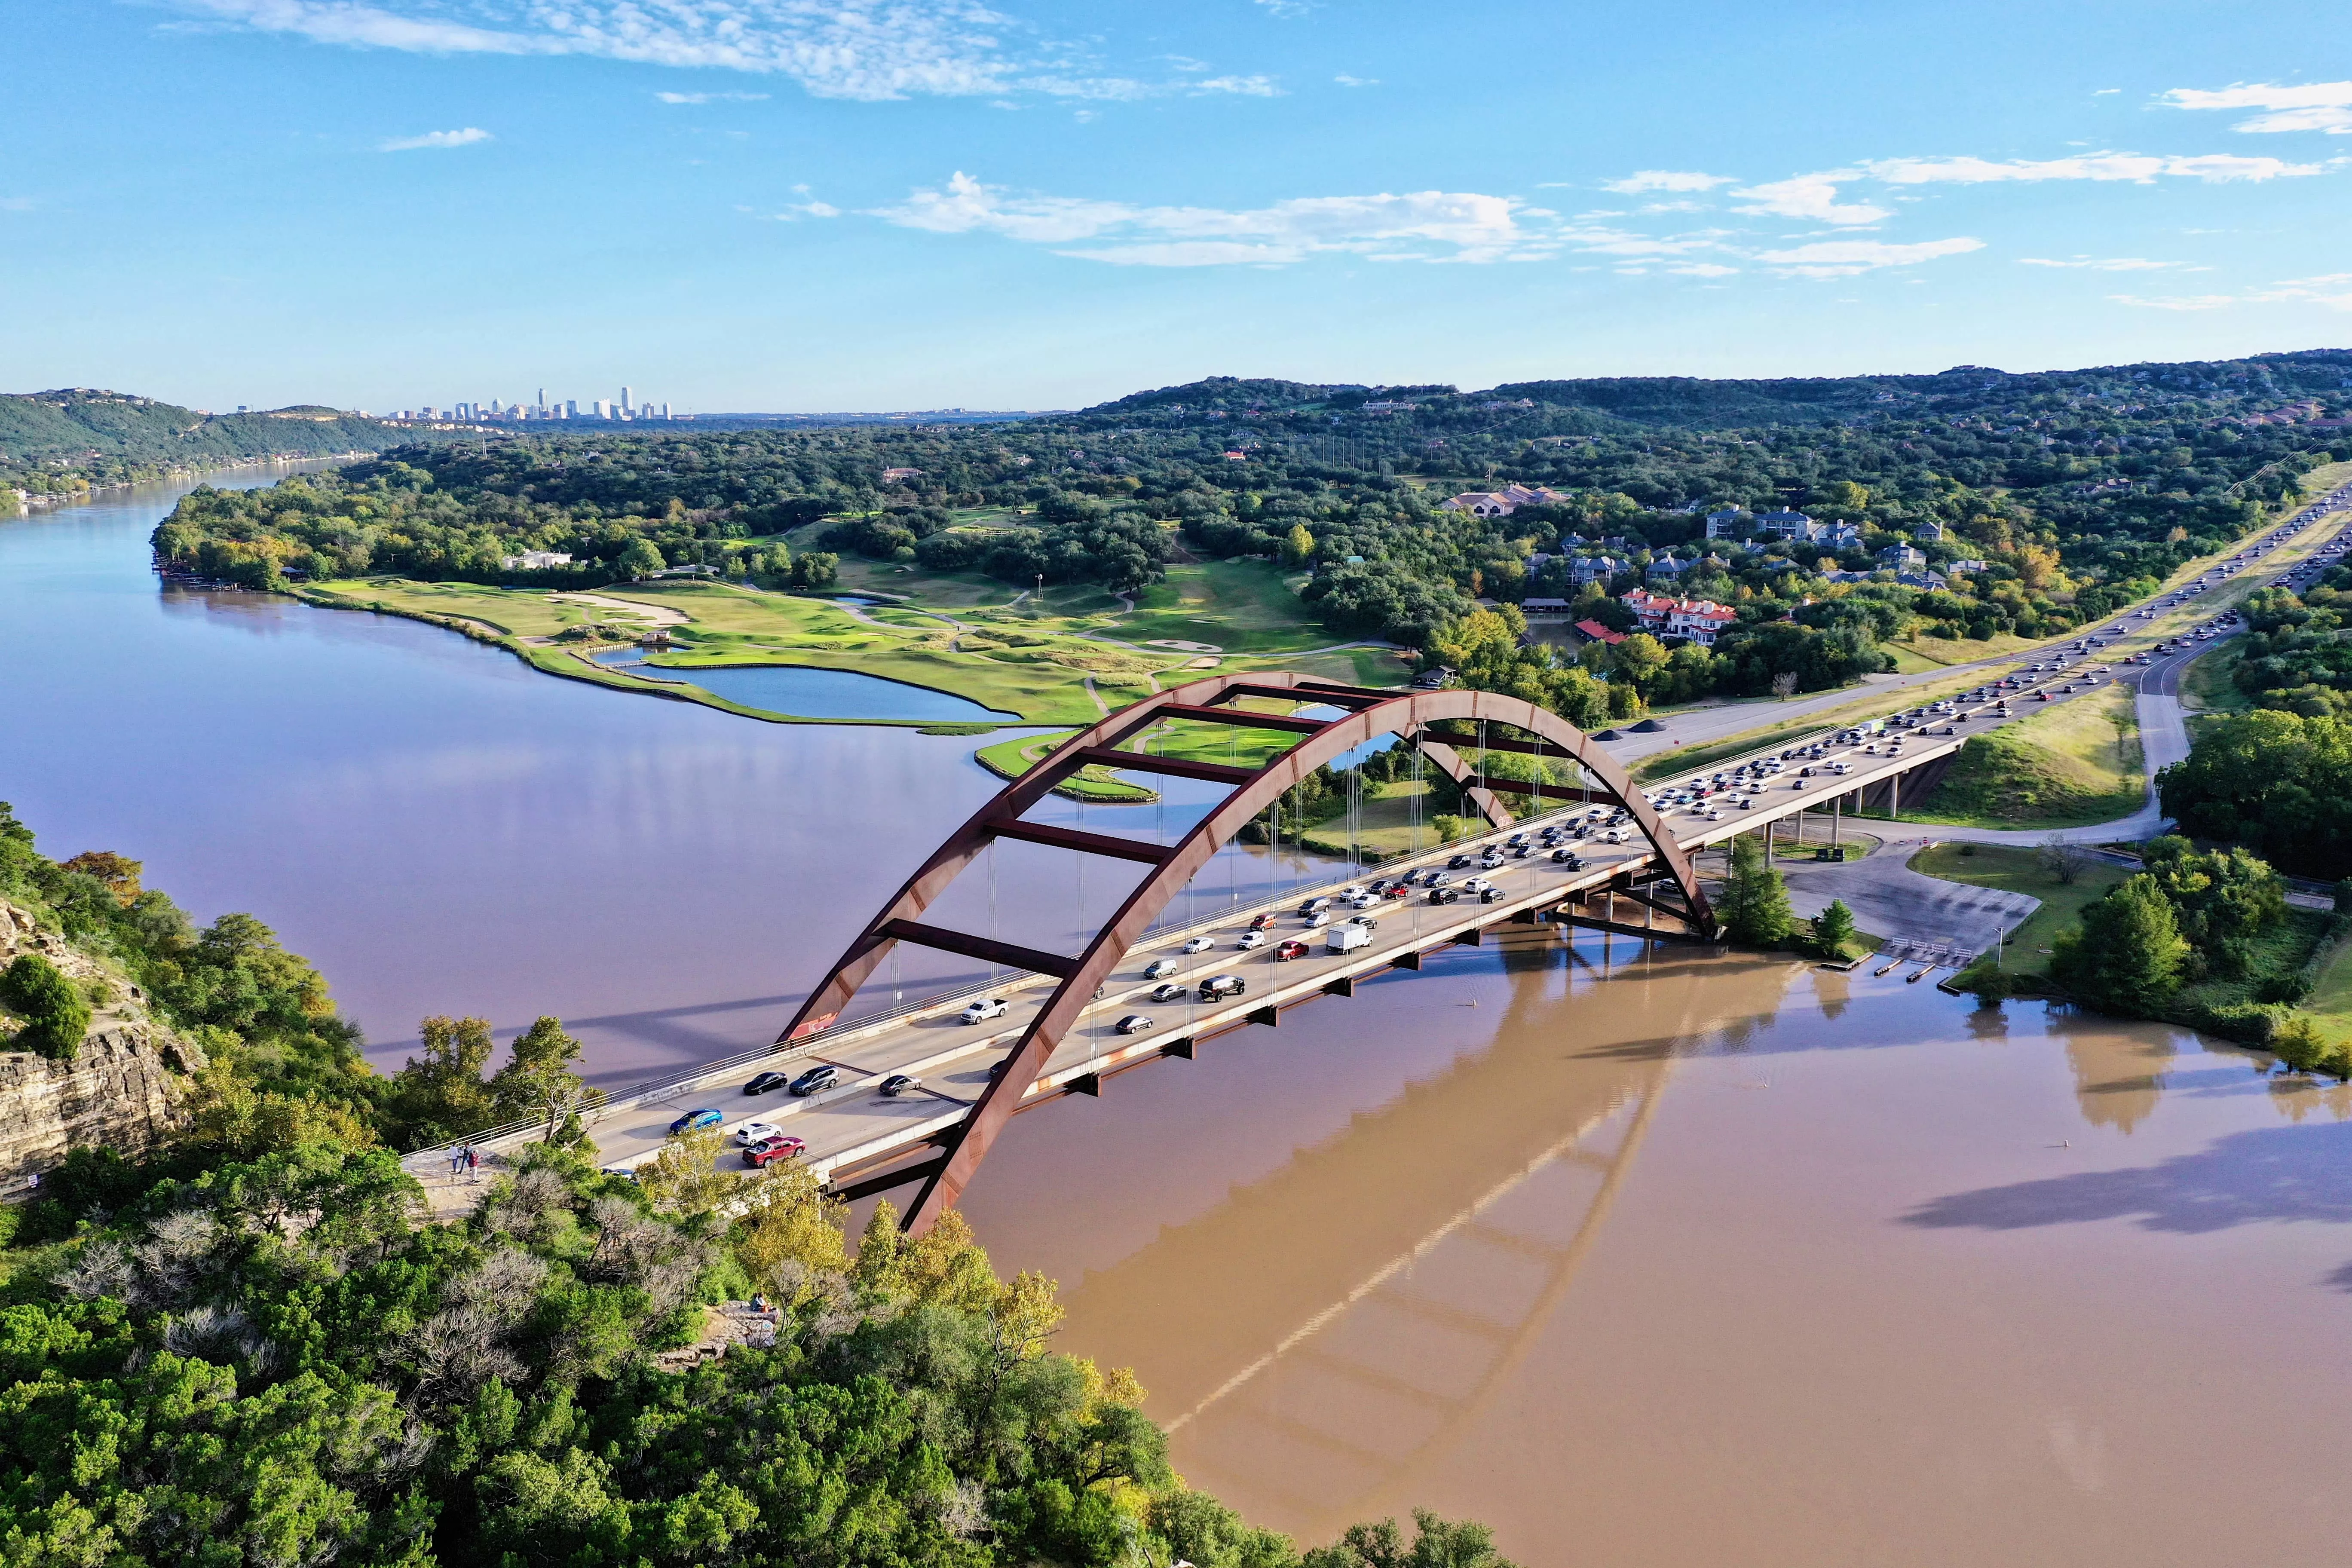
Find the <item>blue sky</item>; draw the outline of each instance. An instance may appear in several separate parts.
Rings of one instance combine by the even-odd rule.
[[[2302,10],[2180,0],[1965,0],[1945,5],[1340,0],[10,0],[10,88],[0,111],[0,388],[108,384],[213,408],[314,400],[352,407],[636,393],[695,410],[1070,406],[1210,374],[1474,386],[1551,374],[1832,374],[1983,363],[2021,369],[2352,344],[2352,37]]]

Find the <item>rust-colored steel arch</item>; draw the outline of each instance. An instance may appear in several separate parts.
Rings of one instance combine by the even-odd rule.
[[[780,1036],[780,1045],[828,1028],[897,942],[906,942],[1054,977],[1060,982],[961,1124],[943,1139],[945,1153],[924,1169],[923,1192],[906,1214],[907,1227],[919,1235],[955,1201],[1013,1111],[1099,986],[1171,899],[1244,825],[1326,763],[1385,734],[1404,736],[1465,787],[1467,797],[1498,827],[1513,820],[1501,793],[1570,799],[1557,789],[1502,779],[1480,781],[1452,743],[1463,737],[1428,732],[1427,726],[1454,721],[1498,724],[1521,731],[1535,741],[1487,740],[1487,749],[1543,753],[1575,762],[1601,784],[1601,794],[1624,806],[1680,893],[1694,926],[1711,931],[1713,921],[1692,863],[1620,763],[1577,727],[1525,700],[1458,688],[1397,692],[1341,686],[1286,672],[1213,677],[1161,692],[1117,711],[1076,735],[985,804],[914,873],[854,941]],[[1068,957],[923,923],[919,918],[989,844],[1002,837],[1145,864],[1151,868],[1079,954]],[[1089,763],[1228,784],[1232,792],[1176,843],[1167,846],[1019,820],[1055,787]],[[1257,767],[1227,766],[1117,749],[1163,719],[1204,721],[1295,732],[1298,742]],[[1326,720],[1231,707],[1249,697],[1339,708],[1341,716]]]

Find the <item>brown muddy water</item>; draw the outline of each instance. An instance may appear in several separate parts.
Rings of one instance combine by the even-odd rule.
[[[1040,1268],[1064,1282],[1066,1349],[1138,1369],[1188,1479],[1302,1539],[1417,1505],[1487,1521],[1523,1565],[2295,1564],[2339,1562],[2352,1510],[2332,1468],[2352,1440],[2352,1097],[2263,1079],[2255,1059],[2174,1031],[1949,999],[1926,984],[1601,939],[1525,933],[1205,1044],[1198,1062],[1155,1064],[1016,1120],[966,1197],[1001,1266]],[[0,524],[0,790],[57,856],[100,847],[131,854],[202,917],[249,908],[323,967],[383,1065],[396,1068],[425,1013],[482,1013],[506,1036],[552,1011],[589,1040],[593,1072],[616,1083],[761,1044],[887,889],[995,787],[960,740],[897,730],[779,727],[551,679],[435,627],[247,595],[158,591],[142,540],[182,486]],[[1017,860],[958,918],[1022,922],[997,934],[1045,945],[1117,889]],[[1179,918],[1310,872],[1258,852],[1219,857]],[[1181,792],[1120,826],[1174,834],[1202,805]]]
[[[1020,1118],[965,1200],[1002,1266],[1039,1267],[1064,1281],[1067,1350],[1137,1368],[1187,1479],[1304,1540],[1419,1505],[1487,1521],[1522,1564],[2308,1563],[2339,1561],[2352,1502],[2326,1472],[2352,1431],[2352,1097],[2265,1080],[2253,1058],[2173,1030],[2069,1016],[2027,1004],[1988,1014],[1920,985],[1734,956],[1699,955],[1587,936],[1456,952],[1418,976],[1400,976],[1108,1083],[1104,1096]]]

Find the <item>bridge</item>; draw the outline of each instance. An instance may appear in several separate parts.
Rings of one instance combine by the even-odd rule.
[[[1893,812],[1970,739],[2112,681],[2098,650],[2140,630],[2128,614],[2062,652],[2024,656],[1965,695],[1709,768],[1643,791],[1601,744],[1549,711],[1505,694],[1454,689],[1402,691],[1358,688],[1286,672],[1217,675],[1154,694],[1076,733],[982,805],[903,882],[835,961],[770,1050],[720,1064],[605,1110],[594,1131],[606,1158],[625,1168],[658,1151],[679,1111],[711,1106],[728,1127],[758,1119],[803,1142],[799,1159],[844,1200],[913,1186],[905,1223],[919,1233],[954,1203],[1013,1116],[1062,1095],[1099,1094],[1109,1077],[1151,1061],[1188,1058],[1227,1030],[1278,1026],[1291,1007],[1349,995],[1368,976],[1420,968],[1424,955],[1511,927],[1585,926],[1659,941],[1710,942],[1717,934],[1696,857],[1743,834],[1838,837],[1844,811],[1875,796]],[[1310,925],[1298,889],[1188,922],[1156,923],[1213,856],[1325,767],[1350,765],[1381,744],[1395,744],[1450,783],[1483,830],[1380,862],[1383,889],[1344,948],[1328,933],[1355,920],[1347,901]],[[931,917],[950,888],[1004,844],[1032,847],[1127,879],[1113,912],[1070,953],[1022,943]],[[1173,837],[1141,826],[1105,833],[1037,818],[1049,795],[1082,774],[1103,770],[1206,783],[1220,798]],[[877,974],[902,947],[990,965],[997,979],[909,1001],[884,1000]],[[2157,603],[2169,608],[2222,582],[2342,500],[2336,496]],[[728,1075],[830,1066],[836,1080],[805,1096],[743,1096]],[[1168,747],[1170,735],[1250,740],[1252,760],[1204,761],[1214,746]],[[1326,895],[1362,889],[1371,874],[1351,864]],[[529,1136],[507,1128],[482,1140],[492,1149]],[[1503,858],[1491,869],[1457,867],[1492,849]],[[918,1081],[893,1095],[880,1089],[897,1077]],[[1548,827],[1565,857],[1536,845]],[[963,1022],[974,1001],[994,1016]],[[441,1155],[411,1156],[420,1173]]]

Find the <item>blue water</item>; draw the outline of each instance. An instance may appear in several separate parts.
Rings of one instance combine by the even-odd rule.
[[[1019,721],[1020,715],[995,710],[944,691],[859,673],[798,666],[754,666],[667,669],[642,663],[646,656],[637,648],[622,648],[594,655],[595,661],[610,668],[624,668],[642,678],[698,686],[727,700],[772,712],[815,719],[922,721],[930,722]]]

